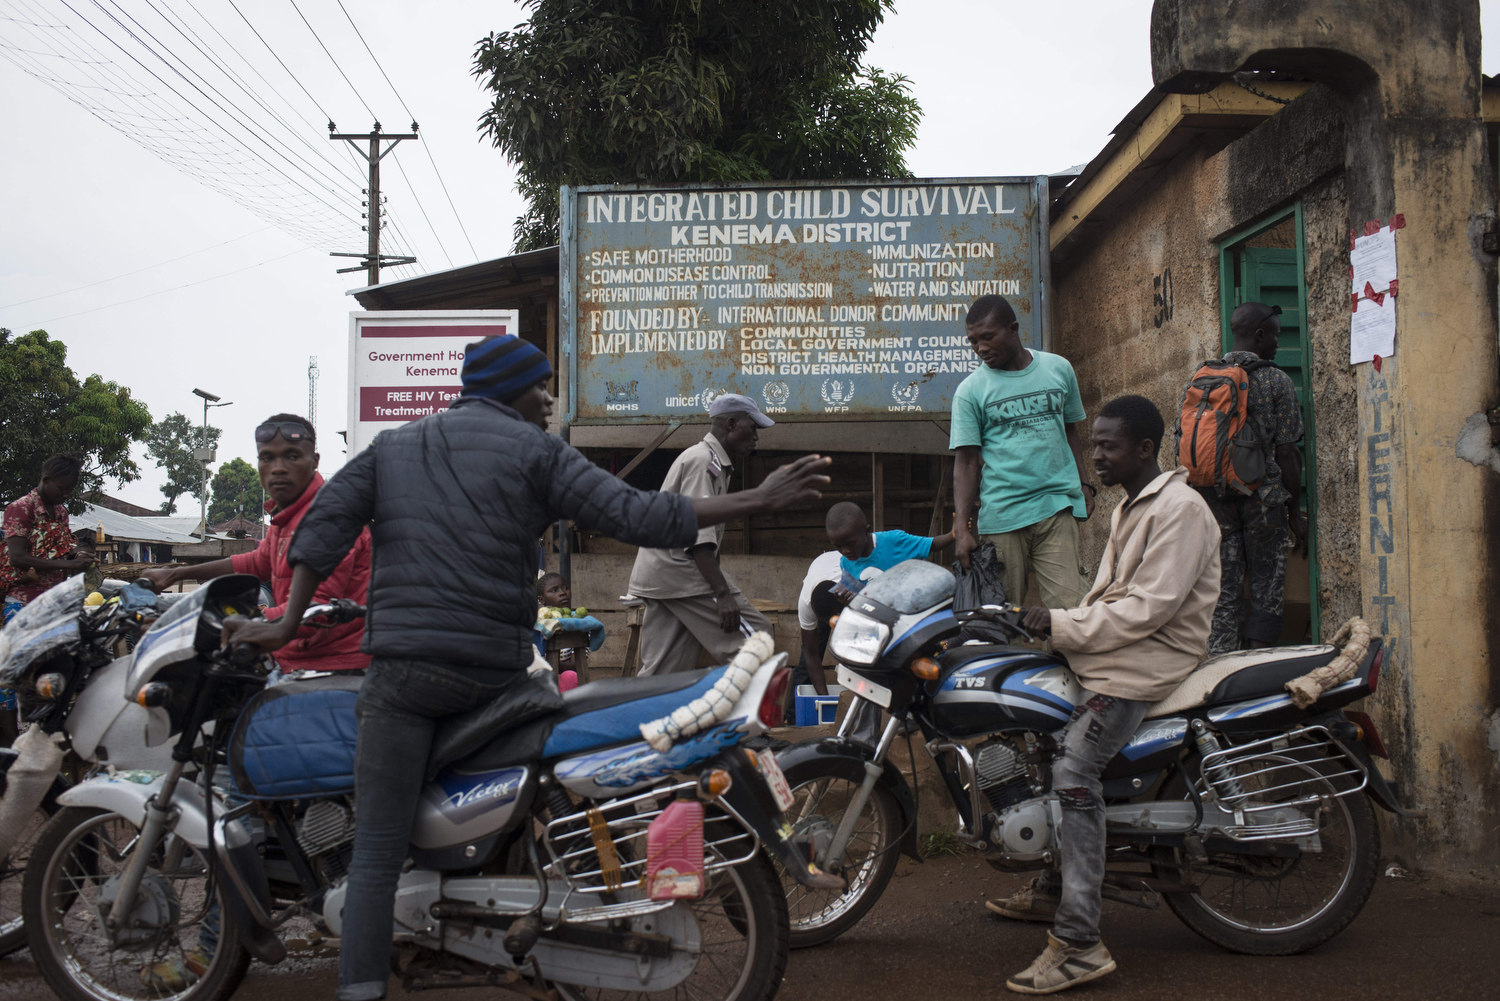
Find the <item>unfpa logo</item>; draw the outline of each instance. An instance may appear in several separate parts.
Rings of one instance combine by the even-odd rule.
[[[906,383],[897,383],[892,385],[891,394],[895,404],[887,407],[889,411],[899,412],[914,411],[921,411],[921,407],[917,404],[920,388],[916,380]]]

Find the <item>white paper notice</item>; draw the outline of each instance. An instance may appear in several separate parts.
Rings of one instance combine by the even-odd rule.
[[[1396,297],[1389,293],[1390,286],[1397,280],[1395,232],[1388,228],[1383,228],[1374,234],[1356,238],[1351,253],[1351,301],[1356,307],[1351,317],[1350,364],[1371,362],[1376,356],[1387,357],[1393,355],[1396,326]]]
[[[1378,293],[1385,292],[1397,275],[1396,262],[1395,233],[1386,227],[1375,234],[1357,238],[1351,253],[1352,275],[1352,293],[1363,294],[1367,283]]]
[[[1362,298],[1351,318],[1351,343],[1350,364],[1369,363],[1375,356],[1386,357],[1393,355],[1396,326],[1396,298],[1385,294],[1382,302]]]

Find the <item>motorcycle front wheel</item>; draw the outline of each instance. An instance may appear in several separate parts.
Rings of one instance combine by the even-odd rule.
[[[700,933],[699,955],[693,972],[671,990],[654,992],[606,990],[554,983],[560,997],[574,1001],[689,1001],[770,1001],[779,989],[787,962],[788,936],[787,914],[773,868],[764,853],[758,852],[747,861],[712,873],[703,898],[679,903],[692,910]]]
[[[119,879],[133,851],[140,850],[137,826],[120,815],[102,810],[72,807],[61,810],[41,831],[25,873],[23,912],[32,957],[50,988],[65,1001],[225,1001],[242,980],[250,962],[224,900],[222,884],[212,878],[198,851],[175,837],[146,849],[154,852],[124,930],[112,936],[103,926],[101,916],[109,911]]]
[[[1156,869],[1158,878],[1173,879],[1179,872],[1183,882],[1194,887],[1192,892],[1164,893],[1169,907],[1192,931],[1227,950],[1250,955],[1290,955],[1305,952],[1333,938],[1351,922],[1367,901],[1377,875],[1380,850],[1378,829],[1368,797],[1362,792],[1341,796],[1315,763],[1285,761],[1280,767],[1303,772],[1302,788],[1316,792],[1319,802],[1303,809],[1316,812],[1318,851],[1301,850],[1291,841],[1268,841],[1262,854],[1247,846],[1247,853],[1209,852],[1206,861],[1192,861],[1181,848],[1158,848],[1163,864]],[[1170,781],[1163,797],[1186,797],[1186,780],[1180,773]]]
[[[821,773],[816,757],[788,769],[786,775],[795,801],[784,813],[805,853],[828,871],[844,877],[847,885],[842,891],[809,889],[781,870],[781,883],[787,898],[792,948],[804,948],[829,942],[855,925],[879,899],[899,863],[900,809],[895,797],[884,787],[876,784],[857,820],[841,859],[825,859],[826,849],[843,820],[859,783],[846,778]]]

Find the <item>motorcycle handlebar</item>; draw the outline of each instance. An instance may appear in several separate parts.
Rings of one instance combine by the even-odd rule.
[[[1025,627],[1023,622],[1025,610],[1015,605],[983,605],[975,608],[956,612],[954,617],[962,623],[977,619],[995,623],[1008,632],[1023,639],[1034,640],[1039,638]]]

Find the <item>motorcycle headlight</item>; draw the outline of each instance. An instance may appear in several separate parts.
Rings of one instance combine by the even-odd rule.
[[[830,649],[838,660],[852,665],[869,666],[878,659],[891,635],[891,630],[889,626],[852,609],[846,609],[839,617],[830,638]]]

